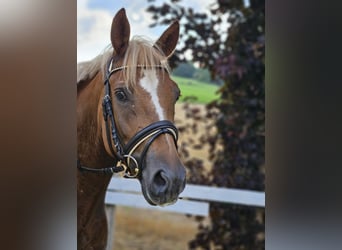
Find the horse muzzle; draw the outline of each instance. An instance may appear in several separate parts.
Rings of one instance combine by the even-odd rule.
[[[180,193],[184,190],[186,182],[186,173],[185,168],[179,160],[177,164],[169,164],[165,162],[151,162],[147,161],[146,167],[142,173],[140,181],[142,186],[142,191],[146,201],[152,205],[156,205],[163,206],[172,204],[176,202]]]
[[[162,166],[154,167],[151,171],[145,170],[142,174],[141,183],[143,194],[147,202],[148,202],[152,205],[156,205],[163,206],[172,204],[176,202],[180,193],[184,190],[186,181],[185,176],[185,169],[183,165],[177,166],[177,171],[173,171],[173,169],[166,165],[160,165]]]

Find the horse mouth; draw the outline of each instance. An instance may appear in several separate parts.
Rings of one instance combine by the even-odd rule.
[[[174,198],[169,197],[166,195],[155,196],[151,195],[146,186],[142,183],[142,192],[145,199],[150,205],[155,206],[159,206],[163,207],[166,206],[171,205],[177,202],[178,198],[178,196]]]

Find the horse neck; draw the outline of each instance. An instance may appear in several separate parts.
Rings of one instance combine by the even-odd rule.
[[[113,158],[110,157],[106,151],[103,142],[101,129],[102,115],[102,100],[104,88],[101,73],[98,73],[94,78],[89,81],[89,83],[84,84],[78,88],[77,99],[77,129],[78,151],[78,158],[83,165],[94,168],[100,168],[110,166],[113,162]],[[110,180],[110,176],[99,175],[94,173],[77,173],[82,178],[78,178],[78,182],[79,188],[91,195],[87,190],[88,190],[98,197],[98,192],[104,192]],[[94,190],[96,186],[100,190]]]
[[[113,163],[113,159],[107,153],[104,147],[101,128],[102,114],[103,80],[99,72],[94,78],[87,83],[78,86],[77,93],[77,122],[78,158],[83,165],[94,168],[106,167]],[[87,246],[90,245],[97,249],[104,249],[107,234],[106,227],[106,219],[104,202],[107,186],[112,176],[86,172],[81,172],[77,170],[77,225],[79,249],[88,249]]]

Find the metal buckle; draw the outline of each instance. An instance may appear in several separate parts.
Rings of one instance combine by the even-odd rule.
[[[128,158],[127,165],[121,160],[117,162],[116,167],[122,167],[125,169],[121,172],[123,173],[123,177],[128,178],[136,178],[138,176],[139,172],[138,163],[136,159],[133,156],[129,155],[124,155],[124,158]],[[133,169],[128,167],[130,161],[128,160],[132,160],[135,165],[135,167]]]

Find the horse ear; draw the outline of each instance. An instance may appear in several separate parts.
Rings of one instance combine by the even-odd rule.
[[[113,20],[111,28],[111,39],[112,45],[114,49],[118,56],[123,56],[127,49],[129,41],[130,33],[130,25],[127,18],[126,13],[124,7],[117,12],[117,13],[113,19]]]
[[[178,21],[174,21],[164,32],[157,41],[156,44],[163,52],[164,53],[166,57],[168,57],[172,55],[176,47],[179,37],[179,23]]]

